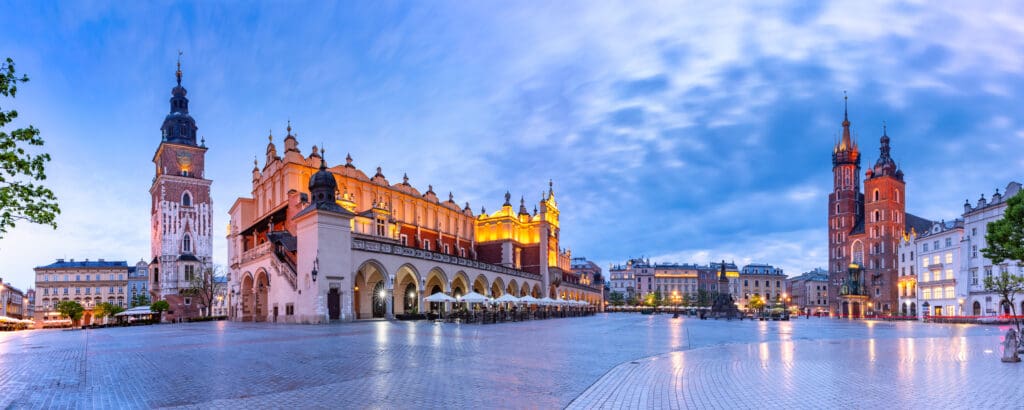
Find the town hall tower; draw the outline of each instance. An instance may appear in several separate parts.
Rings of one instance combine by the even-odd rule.
[[[199,311],[198,300],[194,301],[182,294],[183,290],[189,289],[191,280],[212,266],[212,221],[210,188],[212,181],[204,177],[206,145],[203,139],[197,145],[197,127],[194,119],[190,116],[186,89],[181,85],[182,73],[179,59],[176,75],[177,85],[173,88],[170,103],[170,112],[165,118],[161,127],[161,141],[154,155],[155,175],[150,191],[151,197],[151,239],[150,286],[153,300],[167,300],[172,307],[164,316],[168,320],[196,315]]]

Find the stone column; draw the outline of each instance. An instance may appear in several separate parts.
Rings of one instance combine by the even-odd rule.
[[[389,320],[394,320],[394,290],[390,288],[386,290],[385,302],[386,306],[386,318]]]

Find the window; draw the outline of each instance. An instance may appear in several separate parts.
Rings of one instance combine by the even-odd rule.
[[[181,202],[183,206],[188,207],[192,206],[192,202],[190,194],[186,192],[186,193],[183,194]]]
[[[446,254],[450,254],[450,246],[448,244],[444,244],[444,253]]]
[[[936,240],[933,242],[933,246],[935,250],[941,249],[940,248],[940,241]]]
[[[189,297],[185,297],[184,300],[184,304],[187,306],[191,304],[191,298]]]
[[[183,252],[190,253],[191,251],[191,240],[189,235],[185,235],[183,239],[183,243],[182,248]]]
[[[76,275],[76,281],[80,281],[81,280],[81,276],[80,275]]]
[[[945,246],[948,247],[952,246],[952,238],[946,238],[945,241]]]
[[[931,289],[929,288],[924,288],[922,294],[923,299],[931,299]]]
[[[926,257],[922,259],[922,268],[927,268],[928,264],[928,258]]]
[[[953,270],[951,269],[946,269],[945,274],[945,279],[949,280],[952,279],[953,279]]]
[[[992,276],[992,267],[990,266],[988,266],[984,268],[985,272],[985,277],[987,278],[991,278]]]
[[[400,242],[402,246],[408,246],[408,236],[405,234],[401,234],[400,237]]]
[[[68,295],[69,291],[69,288],[65,287],[64,289],[63,287],[63,293],[64,295]]]
[[[945,255],[945,263],[950,264],[954,263],[953,262],[953,256],[952,252],[947,252]]]
[[[287,303],[285,308],[285,312],[287,316],[291,316],[294,315],[294,304],[292,303]]]
[[[971,236],[975,236],[977,234],[977,230],[976,228],[972,228],[971,231]]]
[[[950,299],[954,298],[955,297],[954,293],[954,289],[952,286],[948,286],[944,288],[945,298]]]
[[[190,282],[194,279],[195,271],[195,267],[192,265],[185,265],[184,268],[184,276],[185,280]]]
[[[112,293],[114,292],[114,287],[112,286],[109,287],[109,292]]]
[[[85,293],[86,295],[90,295],[91,293],[92,288],[91,287],[87,287],[86,289],[85,287]]]
[[[423,249],[429,251],[431,250],[431,243],[429,240],[423,242]]]
[[[378,218],[377,221],[376,226],[377,236],[383,237],[386,236],[386,224],[384,219],[382,218]]]
[[[977,258],[977,245],[972,245],[971,256],[971,258]]]
[[[939,264],[940,262],[940,256],[938,255],[933,255],[932,259],[932,263],[935,264]]]
[[[922,252],[927,252],[929,248],[927,243],[924,243],[923,245]]]
[[[876,188],[875,193],[875,199],[877,202],[878,198],[878,191]],[[875,219],[877,222],[878,218],[878,211],[875,211]]]

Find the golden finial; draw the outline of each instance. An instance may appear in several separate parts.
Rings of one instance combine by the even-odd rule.
[[[181,57],[183,53],[179,48],[178,54],[177,67],[176,75],[177,81],[177,83],[180,87],[181,83],[182,74],[181,67]]]

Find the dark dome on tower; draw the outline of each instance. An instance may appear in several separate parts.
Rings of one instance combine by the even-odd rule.
[[[187,90],[181,85],[182,73],[179,60],[176,74],[177,84],[172,90],[172,97],[170,100],[170,112],[166,117],[161,127],[162,135],[162,141],[167,142],[186,145],[196,146],[196,137],[197,127],[194,120],[189,114],[189,100],[186,98]]]
[[[321,160],[320,168],[315,174],[311,176],[308,187],[312,196],[311,200],[315,203],[328,201],[333,202],[335,193],[337,190],[337,183],[333,174],[326,167],[326,160]]]

